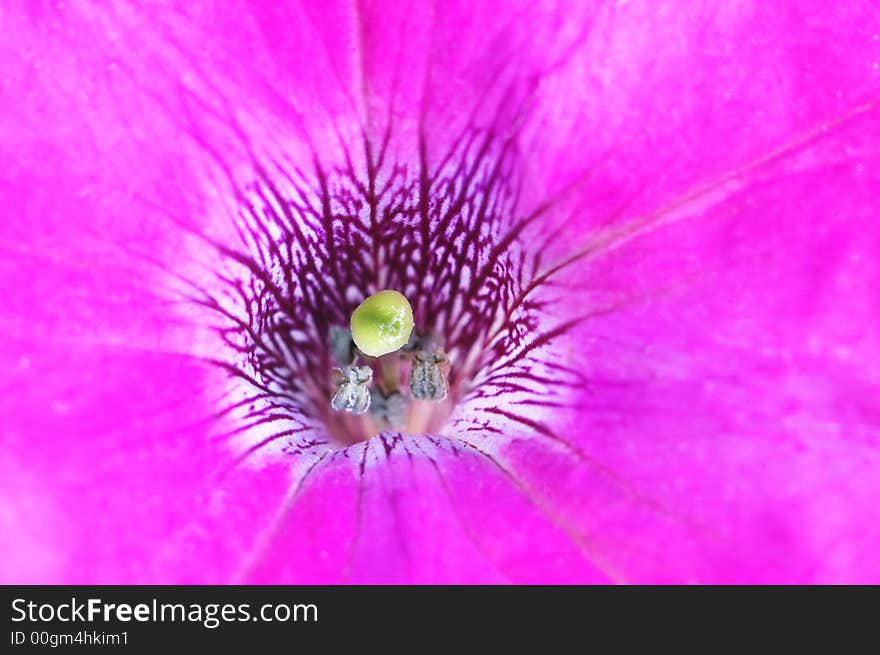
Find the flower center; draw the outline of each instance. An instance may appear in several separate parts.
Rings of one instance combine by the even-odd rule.
[[[383,290],[366,299],[353,313],[350,330],[340,327],[330,328],[331,348],[339,368],[334,369],[335,388],[330,400],[330,407],[337,412],[364,418],[359,422],[345,420],[341,433],[347,435],[360,433],[368,435],[390,430],[412,432],[430,431],[438,416],[446,414],[434,406],[447,398],[449,365],[445,354],[434,339],[413,331],[412,308],[404,295],[392,290]],[[338,423],[339,417],[333,417],[336,421],[325,419],[326,423]]]
[[[488,415],[518,418],[502,408],[501,395],[527,392],[529,381],[540,385],[538,351],[549,343],[549,335],[539,331],[541,304],[530,295],[541,254],[532,255],[520,245],[520,235],[538,214],[519,216],[514,158],[511,149],[487,134],[475,132],[460,141],[435,169],[422,158],[412,164],[389,163],[386,150],[365,145],[364,166],[350,164],[328,169],[316,163],[312,172],[279,164],[258,168],[253,183],[240,191],[240,210],[236,219],[239,245],[217,244],[230,272],[220,276],[224,289],[204,301],[222,317],[216,329],[233,354],[222,366],[249,388],[247,421],[276,426],[270,438],[288,437],[293,445],[326,441],[345,446],[388,430],[406,433],[444,433],[454,421],[489,423]],[[384,290],[394,290],[408,302],[404,312],[390,305],[358,307]],[[487,415],[456,416],[458,408],[477,399],[488,401]],[[374,331],[366,335],[357,333],[372,322]],[[404,336],[407,319],[415,326]]]

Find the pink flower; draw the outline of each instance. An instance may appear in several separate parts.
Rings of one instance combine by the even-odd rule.
[[[0,410],[0,582],[879,582],[880,557],[880,14],[871,2],[677,3],[492,1],[304,2],[13,3],[2,10],[0,279],[3,388]],[[449,356],[449,396],[397,430],[374,435],[365,419],[332,411],[333,325],[342,325],[363,297],[384,287],[405,292],[422,331],[430,330]]]

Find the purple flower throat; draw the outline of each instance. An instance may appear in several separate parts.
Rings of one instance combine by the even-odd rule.
[[[452,425],[458,437],[470,430],[492,431],[494,422],[512,420],[535,429],[534,409],[521,414],[517,406],[548,403],[549,388],[564,387],[575,373],[547,346],[566,331],[567,325],[546,326],[546,302],[534,293],[550,276],[542,258],[547,242],[523,247],[522,234],[549,206],[521,216],[518,212],[519,186],[516,149],[487,131],[473,131],[455,142],[438,167],[430,168],[423,155],[416,167],[389,160],[386,144],[363,143],[366,171],[358,172],[347,149],[346,165],[329,169],[317,161],[310,171],[278,160],[259,166],[253,182],[241,190],[237,223],[238,245],[215,243],[228,268],[218,273],[219,291],[198,287],[194,299],[217,313],[216,330],[233,355],[217,362],[250,391],[227,411],[244,409],[245,430],[259,426],[265,435],[246,455],[286,437],[293,453],[328,444],[344,447],[387,431],[409,434],[443,433]],[[364,358],[354,347],[348,325],[353,310],[364,298],[382,289],[397,289],[410,300],[416,325],[409,343],[399,352],[380,358]],[[339,391],[357,393],[359,386],[367,406],[345,408]]]

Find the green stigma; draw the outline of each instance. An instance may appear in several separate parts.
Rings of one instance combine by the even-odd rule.
[[[378,357],[397,351],[407,344],[414,326],[412,307],[404,295],[395,290],[383,290],[372,295],[362,302],[354,311],[351,318],[351,335],[355,345],[364,355]]]

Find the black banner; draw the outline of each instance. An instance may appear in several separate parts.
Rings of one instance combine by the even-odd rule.
[[[787,640],[813,636],[818,629],[829,629],[836,623],[835,637],[852,636],[864,628],[876,634],[878,588],[740,587],[190,587],[14,586],[1,588],[6,627],[1,651],[10,653],[49,649],[123,649],[135,652],[154,652],[158,649],[252,649],[257,646],[350,646],[353,640],[372,651],[380,643],[403,645],[418,634],[423,642],[410,644],[415,651],[442,641],[466,640],[477,634],[503,640],[530,634],[549,644],[573,643],[582,651],[612,638],[617,647],[650,639],[656,645],[691,639],[710,632],[715,640],[748,644],[773,632]]]

